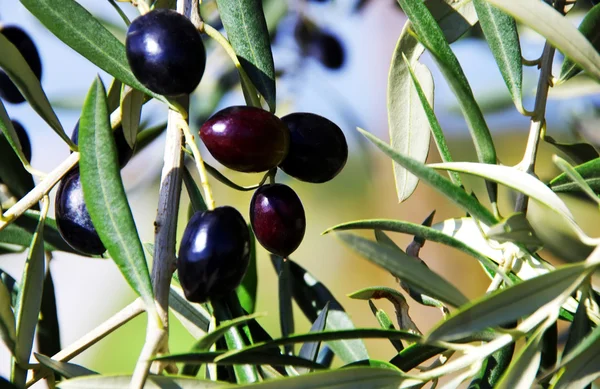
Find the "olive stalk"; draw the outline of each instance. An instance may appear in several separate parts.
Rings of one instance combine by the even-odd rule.
[[[191,133],[187,122],[183,121],[181,125],[185,138],[186,143],[190,148],[195,161],[198,172],[200,176],[200,181],[204,194],[206,204],[208,209],[211,210],[215,208],[215,203],[210,185],[208,181],[208,175],[204,161],[197,145],[194,139],[194,137]]]

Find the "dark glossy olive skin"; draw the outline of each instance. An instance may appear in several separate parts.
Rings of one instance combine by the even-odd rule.
[[[133,155],[135,146],[134,149],[130,147],[124,135],[122,126],[120,126],[115,129],[113,133],[117,149],[119,166],[122,168],[126,165]],[[79,120],[73,130],[71,137],[71,140],[78,146],[78,140]]]
[[[343,132],[336,124],[321,116],[310,113],[294,113],[281,118],[290,131],[290,146],[288,154],[284,160],[279,166],[285,173],[299,180],[314,183],[322,183],[331,180],[342,170],[346,163],[348,155],[348,146]]]
[[[198,85],[204,72],[206,60],[206,51],[200,35],[190,20],[175,11],[166,9],[156,9],[135,19],[128,28],[126,39],[126,52],[128,61],[132,71],[138,80],[150,90],[161,95],[173,96],[192,93]]]
[[[199,133],[201,138],[208,150],[215,159],[225,166],[240,172],[262,172],[277,166],[286,157],[289,146],[289,131],[281,120],[269,112],[259,108],[244,106],[234,106],[223,109],[215,114],[201,126]]]
[[[288,186],[281,184],[272,184],[263,186],[256,190],[251,200],[250,209],[250,221],[257,240],[263,247],[272,253],[283,257],[287,257],[298,248],[304,237],[306,226],[306,220],[303,206],[297,194]]]
[[[42,66],[39,54],[34,43],[27,33],[20,28],[15,26],[5,26],[0,31],[19,51],[26,61],[37,78],[41,80],[42,72]],[[24,102],[24,98],[18,89],[3,70],[0,68],[0,98],[10,103],[16,104]]]
[[[12,120],[11,123],[12,123],[22,148],[25,158],[29,161],[31,161],[32,153],[31,145],[29,137],[25,129],[19,122]]]
[[[190,301],[200,303],[204,302],[211,298],[223,297],[236,288],[241,282],[247,270],[250,258],[250,236],[248,227],[241,214],[236,209],[229,206],[222,206],[210,211],[196,212],[188,222],[181,241],[177,265],[179,279],[186,297]]]
[[[326,32],[322,32],[315,36],[308,49],[308,54],[321,62],[326,67],[333,70],[341,69],[345,61],[345,51],[338,37],[335,36]]]
[[[106,250],[99,237],[93,225],[84,200],[82,186],[80,180],[79,169],[74,169],[68,173],[61,181],[58,188],[55,199],[55,217],[57,226],[60,233],[64,240],[74,249],[84,254],[91,255],[102,255]]]

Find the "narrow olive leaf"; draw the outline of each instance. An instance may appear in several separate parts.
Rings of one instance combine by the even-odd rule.
[[[446,320],[435,327],[427,337],[428,340],[453,340],[490,327],[494,327],[508,323],[528,315],[562,295],[569,295],[579,284],[587,273],[586,264],[579,263],[562,267],[550,272],[501,290],[491,293],[471,302],[464,307],[452,313]],[[527,295],[527,299],[522,298]]]
[[[136,140],[136,144],[137,146],[134,151],[134,155],[142,151],[157,138],[164,133],[167,127],[167,123],[164,122],[157,125],[142,129],[138,134]]]
[[[394,150],[388,145],[373,135],[359,128],[358,130],[388,156],[405,167],[423,181],[449,198],[447,199],[452,199],[456,204],[487,225],[492,225],[498,222],[494,215],[477,200],[463,189],[455,185],[450,181],[439,174],[429,167],[402,155]]]
[[[563,367],[558,374],[558,379],[552,389],[583,388],[600,376],[600,327],[597,327],[586,337],[570,352],[563,358],[561,363]]]
[[[520,45],[516,22],[512,17],[487,3],[483,0],[473,0],[474,5],[480,22],[480,25],[500,71],[508,88],[514,103],[519,112],[523,112],[522,97],[522,58]]]
[[[544,331],[538,329],[534,335],[528,339],[527,344],[521,349],[508,368],[494,387],[500,389],[529,388],[533,387],[540,364],[541,358],[541,344]]]
[[[236,289],[236,293],[242,307],[247,313],[255,313],[258,285],[258,275],[256,253],[256,240],[252,228],[248,227],[250,238],[250,259],[248,267],[241,284]]]
[[[585,302],[589,295],[588,291],[589,285],[588,285],[581,289],[583,289],[573,321],[569,329],[569,335],[563,351],[563,358],[573,350],[574,350],[577,345],[581,343],[584,338],[592,331],[592,323],[587,314],[587,310]]]
[[[6,137],[0,134],[0,181],[5,184],[13,195],[19,199],[25,196],[35,186],[32,175],[26,170],[21,161]]]
[[[416,61],[412,65],[407,63],[403,57],[402,39],[400,40],[394,52],[388,77],[387,92],[387,105],[388,121],[391,147],[398,152],[425,164],[429,150],[429,143],[431,134],[428,121],[408,71],[409,67],[414,67],[414,73],[423,90],[428,104],[433,105],[434,88],[433,77],[426,66]],[[395,184],[399,202],[403,202],[410,197],[416,188],[419,180],[405,168],[397,163],[393,163]]]
[[[2,280],[0,280],[0,337],[11,353],[13,353],[16,340],[15,318],[12,309],[12,296],[8,289]]]
[[[284,337],[294,333],[294,320],[292,300],[292,280],[290,272],[290,267],[289,260],[284,258],[279,257],[278,276],[278,289],[279,311],[279,317],[281,333]],[[286,345],[285,350],[287,354],[294,354],[293,345]]]
[[[97,375],[98,373],[82,366],[76,364],[58,361],[52,359],[42,354],[34,353],[35,358],[37,359],[40,364],[48,368],[62,376],[67,379],[84,376]]]
[[[545,38],[554,46],[596,79],[600,79],[600,55],[594,47],[583,34],[572,25],[571,21],[567,19],[551,6],[551,5],[535,0],[485,0],[513,17],[518,21],[537,32]]]
[[[405,339],[413,342],[417,342],[421,340],[421,336],[406,331],[378,329],[370,328],[359,329],[332,331],[325,331],[318,333],[311,333],[292,335],[268,341],[256,343],[241,350],[236,350],[230,351],[215,359],[216,362],[229,356],[244,353],[250,353],[263,350],[282,345],[317,341],[326,342],[337,340],[354,339]]]
[[[180,287],[172,284],[169,294],[169,305],[176,318],[177,318],[193,337],[197,339],[203,336],[208,330],[211,318],[211,315],[201,306],[197,304],[192,304],[185,299],[183,292]]]
[[[289,260],[290,272],[292,279],[292,294],[294,299],[304,314],[310,322],[314,322],[323,308],[328,304],[328,313],[326,323],[326,329],[331,330],[350,330],[355,328],[349,316],[342,306],[324,284],[318,281],[312,274],[308,272],[294,261]],[[361,339],[349,339],[329,342],[328,345],[344,363],[348,363],[369,358],[366,347]],[[278,257],[272,255],[271,259],[277,270],[277,265],[281,262],[277,261]]]
[[[543,138],[544,141],[552,145],[562,152],[577,165],[582,164],[597,158],[600,156],[594,147],[588,143],[562,143],[557,141],[553,138],[549,136],[545,135]]]
[[[452,306],[457,307],[467,303],[468,299],[453,285],[436,273],[424,266],[418,260],[399,251],[355,235],[347,233],[338,233],[337,236],[347,245],[352,249],[370,261],[385,269],[409,285],[415,290],[444,302]]]
[[[406,380],[402,374],[396,370],[388,368],[372,367],[353,367],[323,372],[319,372],[293,377],[269,380],[255,385],[250,385],[236,386],[236,388],[285,389],[301,389],[305,388],[320,389],[356,389],[379,388],[398,388],[401,383]],[[420,382],[412,380],[416,384]]]
[[[310,360],[296,356],[283,354],[275,354],[271,352],[263,351],[259,351],[248,353],[234,354],[219,360],[215,362],[215,359],[226,355],[221,351],[215,352],[204,352],[181,354],[160,357],[155,359],[164,362],[170,362],[185,363],[189,365],[199,365],[207,363],[215,363],[219,365],[238,365],[245,364],[260,365],[283,366],[294,366],[312,369],[323,369],[325,367]]]
[[[152,92],[146,88],[135,78],[128,65],[124,45],[91,14],[74,0],[20,0],[23,5],[49,30],[60,40],[100,68],[126,84],[162,101],[167,101],[163,97]]]
[[[47,355],[55,355],[61,351],[61,340],[56,301],[56,296],[53,278],[50,267],[48,267],[44,280],[43,291],[40,310],[40,317],[38,323],[36,334],[38,352]]]
[[[27,372],[19,366],[29,364],[31,352],[33,345],[35,329],[38,322],[38,318],[40,310],[45,272],[45,257],[42,237],[44,226],[44,219],[48,209],[48,200],[44,201],[44,208],[40,216],[38,226],[33,236],[25,265],[23,271],[16,305],[14,310],[15,314],[16,340],[14,351],[14,357],[11,376],[15,378],[14,382],[18,385],[24,385]]]
[[[41,86],[40,82],[19,51],[5,36],[0,34],[0,50],[3,54],[0,58],[0,66],[19,89],[32,108],[38,113],[43,120],[47,122],[52,129],[66,142],[70,144],[69,138],[66,134],[58,118],[52,108],[44,91]]]
[[[440,354],[447,350],[437,347],[435,347],[424,344],[415,343],[407,347],[398,353],[395,357],[390,360],[391,364],[399,368],[401,371],[408,372],[436,355]]]
[[[429,123],[429,126],[433,135],[435,142],[443,162],[453,162],[443,131],[435,114],[429,99],[427,98],[417,77],[410,67],[408,67],[409,73],[416,91]],[[454,172],[450,172],[449,175],[452,182],[459,186],[463,186],[458,174]],[[404,57],[405,63],[408,64],[408,60]]]
[[[142,109],[145,97],[144,93],[131,87],[123,86],[121,102],[122,125],[124,137],[131,149],[134,149],[139,127]]]
[[[25,247],[29,246],[36,228],[40,213],[34,210],[27,210],[24,214],[0,231],[0,242],[3,243]],[[55,220],[46,217],[44,232],[44,246],[46,251],[53,251],[58,250],[73,253],[78,253],[69,246],[62,238],[57,229]]]
[[[495,273],[499,271],[497,264],[484,254],[468,245],[464,242],[449,235],[435,228],[413,223],[396,220],[386,219],[370,219],[344,223],[338,225],[330,228],[324,232],[363,229],[368,229],[390,231],[409,234],[424,240],[440,243],[454,248],[463,252],[478,260],[482,265]]]
[[[10,295],[11,300],[10,301],[12,307],[15,307],[17,304],[19,292],[19,286],[15,279],[7,273],[0,269],[0,281],[4,284],[8,291]]]
[[[523,244],[534,249],[530,250],[534,252],[543,246],[543,242],[536,236],[534,231],[525,214],[521,213],[516,213],[511,215],[499,223],[493,226],[487,231],[486,236],[499,242],[514,242],[518,244]]]
[[[596,192],[600,192],[600,157],[582,164],[574,168],[577,173],[581,176],[592,190]],[[581,191],[580,185],[572,181],[566,173],[562,173],[550,181],[549,186],[555,192],[568,192]]]
[[[581,175],[577,171],[577,170],[566,161],[558,156],[554,155],[553,157],[553,161],[557,167],[567,175],[581,190],[583,192],[592,200],[599,204],[600,204],[600,198],[596,195],[592,189]]]
[[[381,328],[386,329],[396,329],[393,323],[390,318],[384,310],[380,309],[370,300],[368,302],[372,312],[377,320]],[[390,341],[394,348],[399,352],[403,350],[404,346],[400,340],[390,339]]]
[[[113,79],[107,93],[107,105],[110,112],[114,111],[120,106],[121,100],[121,91],[123,87],[123,83],[119,80],[115,78]]]
[[[254,314],[250,315],[239,317],[232,320],[222,322],[219,326],[209,333],[200,339],[193,345],[192,349],[202,351],[208,351],[212,345],[224,335],[231,328],[247,322],[258,317],[264,316],[264,314]]]
[[[0,100],[0,131],[4,136],[23,165],[29,164],[23,152],[21,143],[3,103]]]
[[[454,162],[450,163],[430,164],[429,167],[460,172],[478,176],[486,179],[497,182],[522,193],[544,205],[561,215],[567,219],[572,221],[573,217],[570,211],[562,200],[550,189],[541,181],[527,173],[508,166],[492,165],[478,163],[464,162]]]
[[[597,3],[592,9],[588,11],[578,28],[585,38],[587,38],[591,44],[596,50],[600,50],[600,7]],[[562,65],[559,76],[559,79],[563,82],[577,75],[581,70],[574,61],[573,61],[568,57],[566,57]]]
[[[230,387],[231,383],[205,380],[181,376],[169,376],[169,377],[153,375],[149,375],[144,385],[144,389],[204,389]],[[124,389],[128,388],[132,379],[132,375],[94,375],[91,376],[75,378],[59,382],[56,386],[62,389]]]
[[[224,175],[217,169],[206,163],[205,162],[205,167],[208,173],[220,182],[229,187],[235,190],[242,191],[251,191],[256,189],[261,185],[256,185],[248,186],[244,187],[237,184],[232,181]]]
[[[420,42],[431,52],[454,93],[457,97],[471,133],[478,159],[481,163],[496,164],[496,153],[492,138],[482,113],[474,97],[471,89],[460,65],[441,29],[430,12],[421,0],[398,0],[403,9],[411,22]],[[489,184],[488,191],[491,202],[495,204],[497,196],[497,189],[495,185]]]
[[[184,166],[183,173],[183,181],[189,196],[192,207],[195,212],[204,212],[208,209],[200,191],[195,182],[187,166]]]
[[[258,0],[241,1],[237,0],[217,0],[219,14],[225,28],[229,40],[243,68],[258,91],[266,100],[272,112],[275,112],[276,102],[275,72],[269,34],[262,6],[262,2]]]
[[[322,342],[308,342],[303,344],[298,354],[299,357],[315,362],[318,356],[319,350]],[[309,331],[309,332],[316,333],[321,332],[325,329],[326,325],[327,317],[329,310],[329,301],[322,310],[317,318],[313,323]],[[297,371],[302,374],[311,371],[308,369],[302,369]]]
[[[79,137],[81,181],[84,193],[85,202],[95,227],[105,247],[132,288],[141,296],[150,312],[154,312],[153,292],[144,252],[125,193],[117,159],[117,151],[109,120],[109,113],[107,109],[105,89],[100,79],[96,78],[87,95],[80,120]]]

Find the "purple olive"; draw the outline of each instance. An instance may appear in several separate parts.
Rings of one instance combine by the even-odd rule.
[[[33,41],[27,33],[19,27],[15,26],[5,26],[0,31],[19,51],[37,78],[41,80],[42,72],[42,66],[39,54]],[[0,98],[10,103],[16,104],[24,102],[25,99],[4,70],[0,69]]]

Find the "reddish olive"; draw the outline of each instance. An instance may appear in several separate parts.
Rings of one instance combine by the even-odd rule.
[[[204,72],[206,61],[206,52],[200,34],[190,20],[173,10],[165,9],[156,9],[135,19],[128,28],[126,39],[126,53],[129,64],[133,73],[140,82],[153,92],[163,95],[172,96],[192,93],[198,85]]]
[[[19,51],[37,78],[41,80],[42,72],[42,66],[39,54],[33,41],[27,33],[19,27],[15,26],[5,26],[0,31]],[[0,69],[0,98],[10,103],[17,104],[26,101],[19,90],[5,72],[4,70]]]
[[[272,184],[263,186],[256,190],[251,200],[250,209],[250,221],[257,241],[270,252],[283,257],[287,257],[298,248],[303,239],[305,233],[306,223],[304,208],[297,194],[288,186],[281,184]]]
[[[282,117],[282,121],[286,124],[290,132],[290,146],[288,154],[284,160],[279,166],[284,172],[299,180],[314,183],[322,183],[333,179],[342,169],[346,163],[348,155],[348,146],[343,132],[336,124],[321,116],[310,113],[295,113]]]
[[[85,203],[80,177],[79,170],[75,169],[68,173],[61,181],[58,188],[55,199],[55,217],[57,226],[60,233],[64,240],[74,249],[82,253],[89,255],[102,255],[106,250],[93,224]]]
[[[237,171],[244,172],[260,172],[268,170],[276,166],[283,161],[288,151],[289,143],[289,131],[286,126],[281,120],[271,113],[262,109],[248,106],[233,106],[219,111],[210,118],[201,126],[199,134],[203,142],[213,157],[223,165]]]
[[[211,298],[222,297],[234,290],[241,282],[248,268],[250,257],[250,236],[248,227],[240,213],[235,209],[229,206],[223,206],[210,211],[196,212],[188,222],[181,241],[177,265],[179,279],[186,297],[190,301],[200,303],[204,302]]]

